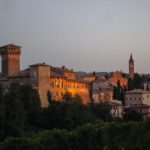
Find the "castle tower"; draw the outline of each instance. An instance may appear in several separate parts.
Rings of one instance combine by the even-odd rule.
[[[47,93],[50,89],[50,66],[44,63],[39,64],[41,63],[38,64],[30,65],[30,81],[33,87],[33,88],[37,89],[38,92],[40,97],[41,103],[41,107],[48,107],[49,103],[48,104]]]
[[[0,54],[2,57],[2,76],[10,76],[17,75],[19,73],[20,69],[20,59],[21,47],[16,45],[10,44],[8,45],[6,45],[2,47],[0,47]]]
[[[129,76],[132,80],[134,77],[134,61],[131,53],[129,61]]]

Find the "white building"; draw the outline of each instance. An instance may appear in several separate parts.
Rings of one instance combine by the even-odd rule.
[[[136,90],[128,91],[125,93],[125,106],[130,107],[138,106],[143,104],[148,105],[150,106],[150,91],[146,91],[139,89],[134,89]]]
[[[111,109],[111,113],[113,117],[118,117],[122,118],[123,106],[121,101],[116,100],[112,100],[110,103]]]
[[[136,90],[128,91],[125,93],[125,106],[126,108],[130,108],[135,110],[137,111],[144,116],[146,116],[150,114],[150,91],[147,91],[139,89],[134,89]]]
[[[107,101],[111,101],[113,98],[113,87],[109,82],[104,79],[100,79],[94,82],[93,83],[92,90],[93,94],[92,92],[92,97],[94,101],[94,103],[102,103]]]

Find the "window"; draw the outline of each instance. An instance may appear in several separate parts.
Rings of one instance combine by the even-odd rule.
[[[52,87],[54,87],[54,82],[52,82]]]
[[[57,88],[59,88],[59,84],[57,84]]]

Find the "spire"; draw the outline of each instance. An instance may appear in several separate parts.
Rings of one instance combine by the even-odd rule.
[[[133,57],[131,52],[129,63],[130,61],[130,63],[134,62]]]
[[[132,54],[131,52],[130,59],[133,59]]]

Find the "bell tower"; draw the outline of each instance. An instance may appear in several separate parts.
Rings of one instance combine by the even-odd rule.
[[[132,80],[134,77],[134,61],[131,53],[129,61],[129,76]]]
[[[2,47],[0,47],[0,54],[2,58],[2,75],[3,77],[7,76],[11,76],[16,75],[20,72],[20,61],[21,47],[13,44],[8,44],[10,45],[6,45]]]

